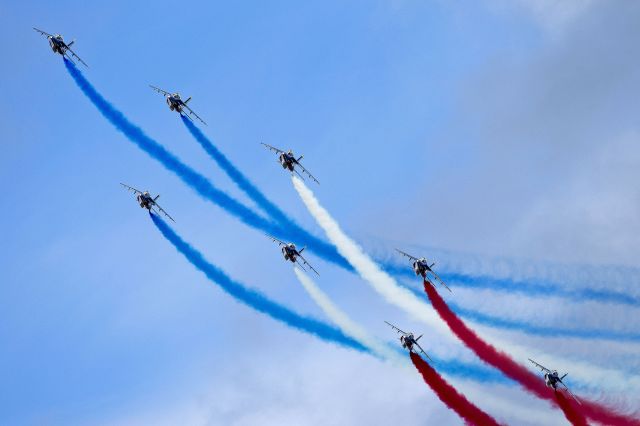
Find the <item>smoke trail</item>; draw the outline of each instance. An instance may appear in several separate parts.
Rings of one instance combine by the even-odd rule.
[[[499,425],[499,423],[488,414],[483,411],[470,402],[441,376],[426,362],[417,354],[411,352],[410,355],[412,362],[430,388],[434,391],[440,400],[448,407],[455,412],[467,423],[475,425]]]
[[[298,267],[294,267],[294,271],[298,279],[304,288],[317,305],[321,308],[327,317],[343,331],[347,335],[351,337],[384,359],[398,361],[398,355],[387,346],[371,336],[366,330],[352,320],[347,314],[334,304],[328,296],[302,271]]]
[[[336,247],[339,253],[346,258],[361,277],[366,281],[388,302],[395,305],[408,312],[415,317],[424,321],[441,331],[443,335],[450,337],[448,331],[424,302],[416,297],[407,289],[398,285],[391,276],[378,267],[376,263],[368,257],[360,247],[343,232],[339,225],[319,203],[311,191],[298,177],[292,176],[293,185],[311,214],[323,229],[329,239]]]
[[[363,352],[371,354],[370,350],[358,342],[337,329],[321,321],[301,315],[280,304],[269,299],[260,292],[248,288],[232,279],[221,270],[207,261],[202,254],[186,242],[164,221],[159,216],[151,214],[151,218],[156,226],[165,238],[195,267],[206,275],[208,279],[217,285],[236,300],[289,326],[336,344]],[[454,361],[442,362],[442,368],[445,373],[482,382],[504,382],[504,378],[485,368]]]
[[[244,192],[261,208],[271,217],[280,223],[289,225],[293,223],[291,219],[262,193],[239,169],[234,166],[231,162],[204,134],[192,121],[181,114],[182,121],[193,137],[216,163],[233,181]]]
[[[553,391],[546,387],[541,378],[533,374],[529,370],[513,361],[508,355],[500,351],[483,340],[450,310],[446,303],[429,283],[425,281],[424,288],[435,310],[455,335],[481,359],[502,372],[507,376],[521,384],[524,389],[542,399],[558,404]],[[595,421],[609,425],[640,425],[640,421],[632,418],[596,403],[581,399],[580,412]]]
[[[289,326],[314,335],[326,341],[334,342],[339,345],[364,352],[370,351],[358,342],[342,333],[341,331],[315,319],[303,316],[269,299],[258,291],[250,289],[233,280],[220,269],[206,261],[200,252],[181,239],[169,225],[156,215],[150,214],[153,222],[162,234],[179,252],[185,256],[190,263],[205,274],[209,280],[215,283],[235,299]]]
[[[575,329],[560,327],[535,325],[528,321],[509,319],[505,319],[463,307],[451,302],[448,305],[451,310],[459,316],[479,324],[500,329],[518,331],[531,335],[535,335],[547,337],[567,337],[585,339],[599,339],[604,340],[636,342],[640,341],[640,334],[631,332],[623,332],[595,329]],[[403,286],[411,291],[414,295],[421,296],[423,293],[409,286]]]
[[[509,279],[501,279],[484,276],[472,276],[468,274],[456,273],[443,273],[442,278],[447,281],[467,288],[488,289],[531,296],[546,297],[556,297],[570,299],[573,301],[592,301],[613,303],[626,305],[636,307],[640,307],[640,299],[629,294],[613,290],[584,288],[582,289],[567,289],[563,288],[558,284],[547,284],[531,282],[530,280],[524,281]]]
[[[565,396],[563,391],[558,391],[554,394],[558,405],[563,412],[566,418],[572,425],[577,426],[588,426],[587,422],[583,415],[579,413],[575,406],[572,402],[570,397]]]

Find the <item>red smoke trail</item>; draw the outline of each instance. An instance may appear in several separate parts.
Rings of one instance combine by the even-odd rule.
[[[443,403],[458,414],[466,423],[474,425],[500,425],[493,418],[470,402],[442,377],[426,362],[417,354],[411,352],[410,354],[413,364],[423,377],[425,381]]]
[[[428,281],[424,281],[424,288],[434,308],[456,336],[482,360],[501,371],[502,373],[521,384],[526,390],[540,398],[545,399],[558,405],[558,402],[555,397],[555,392],[546,386],[541,377],[533,374],[526,368],[513,361],[509,356],[484,341],[459,318],[451,310],[435,289]],[[614,426],[623,425],[633,425],[640,426],[640,420],[618,413],[604,406],[597,403],[582,399],[578,410],[584,415],[601,424]]]
[[[566,396],[563,391],[557,391],[555,394],[556,400],[558,404],[562,410],[565,416],[570,423],[575,426],[589,426],[586,420],[584,417],[578,410],[571,398]]]

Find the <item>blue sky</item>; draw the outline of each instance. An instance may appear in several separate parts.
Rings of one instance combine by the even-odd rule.
[[[5,102],[0,107],[4,143],[0,144],[1,229],[5,242],[0,249],[0,424],[209,424],[304,423],[347,424],[356,420],[457,423],[457,418],[441,406],[418,379],[372,359],[311,339],[247,309],[212,286],[167,243],[119,182],[161,193],[160,203],[176,220],[176,231],[232,276],[303,312],[322,318],[271,241],[205,201],[116,132],[74,85],[61,61],[31,27],[77,39],[74,49],[89,65],[84,75],[112,102],[156,140],[238,199],[253,205],[208,158],[149,83],[193,97],[192,108],[209,123],[202,131],[279,206],[311,231],[322,235],[263,142],[305,153],[305,165],[322,183],[315,193],[349,233],[381,254],[398,244],[434,248],[445,268],[501,276],[552,278],[569,286],[587,287],[593,282],[638,296],[640,252],[637,178],[640,162],[638,141],[637,5],[613,7],[598,1],[567,3],[488,0],[484,2],[393,1],[229,3],[217,2],[26,2],[1,5],[5,59],[1,69]],[[638,310],[595,302],[582,304],[460,288],[455,297],[460,305],[510,318],[571,326],[582,319],[619,331],[637,327]],[[314,266],[321,270],[320,286],[375,335],[392,338],[381,319],[388,318],[419,328],[405,314],[385,304],[358,279],[313,256]],[[638,345],[617,343],[591,351],[592,340],[560,341],[510,332],[495,332],[505,339],[557,351],[563,356],[637,372]],[[496,385],[494,403],[473,383],[460,384],[499,418],[509,420],[536,402]]]

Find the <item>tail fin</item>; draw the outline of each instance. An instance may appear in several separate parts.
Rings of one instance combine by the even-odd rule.
[[[160,196],[160,194],[158,194],[154,199],[154,201],[158,201],[157,200]]]
[[[185,106],[192,98],[192,97],[188,97],[184,102]]]
[[[67,47],[71,47],[75,42],[75,39],[73,40],[69,43],[68,42]]]
[[[306,246],[304,247],[297,252],[300,254],[306,249]]]
[[[569,373],[565,373],[564,375],[560,377],[560,380],[564,379],[568,374]]]
[[[416,343],[423,335],[420,335],[419,337],[415,339]]]
[[[431,267],[435,266],[436,262],[434,262],[428,267],[433,268]]]
[[[303,155],[299,155],[301,156],[295,161],[299,162],[303,157]]]

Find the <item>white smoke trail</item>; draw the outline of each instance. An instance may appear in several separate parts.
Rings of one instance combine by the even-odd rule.
[[[457,339],[429,305],[401,286],[388,274],[379,267],[364,251],[361,247],[346,235],[339,225],[321,205],[312,192],[299,177],[292,176],[293,185],[310,213],[322,228],[330,241],[334,244],[341,255],[346,258],[360,276],[366,281],[388,302],[398,307],[411,315],[416,319],[424,322],[441,335],[457,342]],[[515,360],[525,360],[529,357],[538,357],[553,368],[571,370],[573,376],[585,384],[592,386],[607,387],[614,389],[640,390],[640,377],[631,377],[617,370],[599,367],[583,361],[568,360],[545,354],[533,349],[525,348],[492,336],[487,341],[502,350],[506,350]],[[476,328],[476,324],[470,323]]]
[[[340,328],[343,332],[374,352],[382,358],[398,364],[402,363],[406,364],[406,360],[402,360],[397,353],[393,351],[386,345],[372,336],[362,327],[351,319],[347,314],[334,304],[327,294],[322,291],[313,280],[297,267],[294,267],[294,271],[298,279],[312,299],[322,310],[329,319]]]

